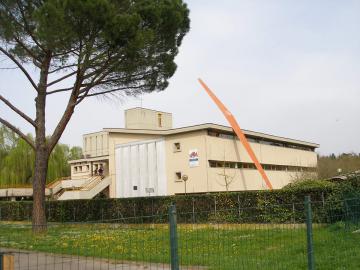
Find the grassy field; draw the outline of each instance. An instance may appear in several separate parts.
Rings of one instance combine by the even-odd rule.
[[[306,269],[307,265],[306,244],[306,231],[304,226],[286,225],[273,226],[250,224],[246,225],[224,225],[220,226],[200,225],[178,225],[180,265],[206,266],[210,269]],[[32,236],[30,225],[26,224],[0,224],[0,246],[38,251],[115,259],[116,260],[156,262],[169,264],[169,231],[166,225],[129,225],[97,224],[51,225],[46,235]],[[342,223],[329,226],[315,226],[314,231],[315,256],[317,269],[360,269],[360,233],[356,227],[347,230]]]

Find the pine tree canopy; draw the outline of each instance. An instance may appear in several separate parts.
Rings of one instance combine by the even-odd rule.
[[[0,0],[0,39],[2,51],[21,63],[33,64],[41,70],[45,58],[50,59],[49,74],[58,73],[65,75],[48,84],[47,94],[52,94],[61,91],[70,91],[77,87],[79,92],[77,102],[88,96],[108,93],[135,94],[165,89],[168,84],[168,79],[175,73],[176,65],[173,61],[183,38],[189,29],[188,9],[181,0],[68,0]],[[74,76],[75,82],[66,89],[55,88],[59,82]],[[38,87],[33,80],[33,87]]]

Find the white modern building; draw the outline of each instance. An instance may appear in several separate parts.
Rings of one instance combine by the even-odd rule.
[[[125,111],[125,128],[105,128],[101,131],[83,135],[83,159],[71,161],[71,179],[85,182],[72,190],[67,190],[58,199],[83,198],[89,198],[100,192],[104,192],[111,198],[170,195],[188,193],[204,193],[224,191],[260,190],[267,188],[264,182],[244,148],[230,127],[209,123],[199,125],[176,128],[172,128],[172,114],[143,108],[134,108]],[[317,155],[314,150],[320,146],[318,144],[245,130],[244,132],[251,146],[275,189],[281,188],[297,178],[306,174],[314,174],[317,166]],[[97,175],[100,167],[103,171],[102,176]]]

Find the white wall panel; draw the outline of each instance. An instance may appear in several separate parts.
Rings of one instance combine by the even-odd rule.
[[[157,156],[156,154],[157,162],[157,179],[158,177],[157,185],[158,183],[157,189],[159,194],[167,194],[167,187],[166,182],[167,184],[166,173],[166,167],[165,154],[162,153],[165,153],[165,143],[163,140],[162,142],[157,144],[156,146]],[[164,184],[159,184],[161,183],[166,183]]]
[[[131,194],[132,192],[131,184],[130,179],[130,165],[131,167],[130,160],[130,149],[129,147],[125,147],[123,150],[122,161],[122,165],[121,169],[122,171],[121,176],[122,174],[122,179],[129,179],[126,181],[122,181],[122,182],[124,186],[124,196],[126,196],[126,194]]]
[[[139,176],[139,157],[138,153],[139,145],[133,145],[131,146],[130,147],[130,175],[131,187],[130,185],[131,193],[131,197],[135,197],[139,196],[139,185],[140,181]]]
[[[139,171],[140,177],[139,175],[140,181],[140,187],[146,187],[144,188],[140,188],[140,196],[146,196],[149,194],[146,194],[145,188],[149,187],[148,172],[148,161],[147,148],[147,144],[142,144],[140,145],[139,146],[139,157],[141,157],[139,160]]]
[[[127,144],[121,144],[116,146],[115,156],[116,164],[116,197],[123,197],[157,196],[167,195],[167,182],[165,168],[165,142],[162,138],[161,140],[145,141],[138,142]],[[150,194],[146,192],[146,188],[151,188],[155,191]],[[138,190],[133,190],[135,185]]]
[[[148,146],[148,170],[149,168],[148,175],[148,187],[153,188],[155,189],[157,173],[156,172],[157,167],[156,166],[156,158],[155,143],[149,143]]]

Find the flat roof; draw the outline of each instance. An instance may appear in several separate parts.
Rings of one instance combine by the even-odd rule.
[[[192,132],[202,130],[206,130],[210,129],[230,133],[234,133],[233,129],[230,127],[222,125],[210,123],[201,124],[197,125],[183,127],[164,130],[142,129],[137,129],[115,128],[104,128],[103,131],[110,133],[137,134],[161,135],[164,136]],[[315,143],[309,142],[293,139],[272,135],[248,130],[243,130],[245,135],[253,137],[266,139],[274,141],[291,143],[294,144],[307,146],[317,148],[321,145]]]
[[[107,160],[109,159],[109,155],[102,155],[104,156],[95,157],[83,158],[75,160],[71,160],[67,162],[70,164],[73,164],[83,162],[100,161]]]
[[[140,110],[138,109],[142,110],[146,110],[156,112],[167,114],[171,114],[172,116],[172,113],[163,111],[156,110],[142,107],[134,107],[132,108],[131,108],[124,110],[125,112],[131,110]]]

